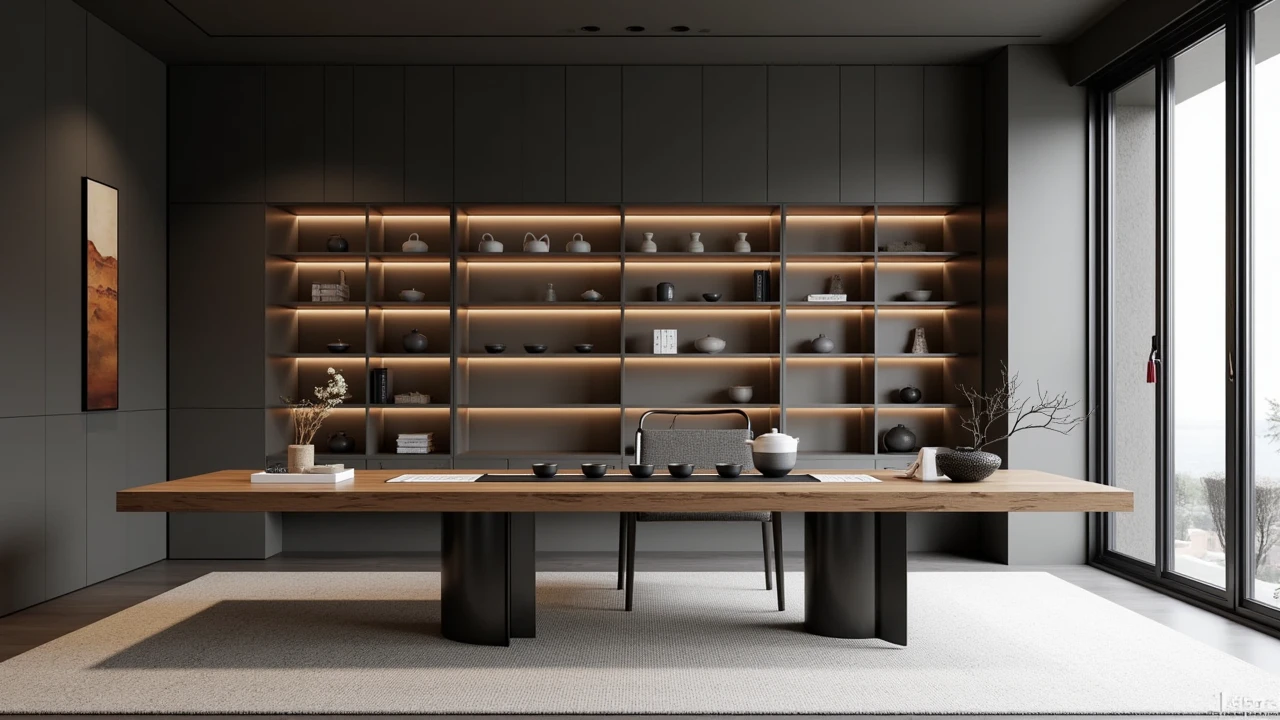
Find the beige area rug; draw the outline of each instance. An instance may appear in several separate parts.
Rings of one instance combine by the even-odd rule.
[[[1045,573],[912,573],[909,647],[902,648],[872,640],[836,640],[803,634],[803,575],[788,574],[788,611],[779,614],[758,573],[640,573],[635,612],[625,613],[611,573],[545,573],[538,576],[538,636],[503,648],[465,646],[439,638],[439,576],[435,573],[253,573],[214,573],[0,664],[0,713],[945,713],[1213,713],[1231,699],[1280,702],[1280,679]]]

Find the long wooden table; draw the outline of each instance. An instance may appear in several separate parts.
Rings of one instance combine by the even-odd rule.
[[[442,632],[448,638],[473,644],[508,645],[512,637],[534,637],[536,628],[534,549],[534,514],[541,512],[746,511],[796,511],[805,512],[805,628],[813,634],[845,638],[878,638],[905,646],[907,639],[906,512],[1129,512],[1134,509],[1132,492],[1036,471],[1006,469],[979,483],[923,482],[898,478],[893,471],[813,471],[825,474],[869,474],[881,483],[830,483],[783,481],[729,481],[701,473],[686,481],[634,480],[624,473],[589,482],[554,481],[386,483],[400,474],[514,474],[506,470],[356,471],[355,481],[336,485],[251,485],[248,470],[229,470],[118,491],[118,512],[442,512]]]

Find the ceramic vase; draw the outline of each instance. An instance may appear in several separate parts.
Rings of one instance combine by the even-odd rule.
[[[289,473],[299,473],[304,471],[308,468],[314,466],[315,448],[313,445],[289,445],[287,451],[287,464]]]
[[[669,302],[674,300],[674,285],[669,282],[662,282],[657,285],[655,299],[660,302]]]
[[[340,234],[329,235],[326,245],[328,252],[339,253],[346,253],[349,249],[349,245],[347,240]]]
[[[330,435],[327,443],[329,452],[337,454],[345,454],[353,451],[355,446],[355,440],[342,431]]]
[[[543,295],[543,300],[547,302],[555,302],[557,298],[556,292],[552,283],[547,283],[546,289]]]
[[[815,353],[827,354],[833,352],[835,347],[835,342],[821,333],[819,336],[811,341],[812,348]]]
[[[734,252],[741,253],[747,253],[751,252],[751,246],[747,239],[748,233],[744,232],[739,232],[737,235],[738,239],[735,243],[733,247]]]
[[[640,251],[648,253],[657,253],[657,246],[653,239],[654,233],[650,232],[645,232],[643,235],[644,239],[640,246]]]
[[[922,392],[918,388],[911,386],[907,386],[899,389],[899,398],[901,402],[910,404],[919,402],[922,397]]]
[[[1001,458],[997,455],[967,447],[961,447],[952,452],[940,452],[936,457],[936,465],[938,472],[948,477],[954,482],[977,482],[985,479],[994,473],[1001,465]]]
[[[415,328],[411,332],[403,336],[403,345],[406,351],[410,353],[426,353],[428,346],[428,341],[426,336],[421,333]]]
[[[689,252],[695,252],[699,253],[704,251],[704,246],[700,239],[701,232],[692,232],[690,235],[690,240],[686,249]]]
[[[550,239],[548,235],[544,235],[540,238],[530,232],[526,232],[523,244],[523,248],[524,252],[539,252],[544,253],[550,251]]]
[[[694,346],[700,352],[708,354],[714,354],[723,351],[726,345],[725,340],[709,335],[695,341]]]
[[[918,327],[913,330],[912,337],[913,338],[911,350],[911,354],[928,354],[929,351],[924,327]]]
[[[903,425],[900,424],[895,427],[885,432],[882,439],[885,450],[891,452],[910,452],[916,449],[916,435]]]

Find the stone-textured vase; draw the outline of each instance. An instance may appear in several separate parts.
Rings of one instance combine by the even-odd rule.
[[[903,425],[899,424],[895,427],[890,429],[884,433],[882,440],[885,449],[890,452],[910,452],[916,449],[916,435]]]
[[[289,445],[287,452],[287,464],[289,473],[299,473],[304,471],[308,468],[314,466],[315,447],[312,445]]]
[[[929,350],[924,327],[917,327],[912,332],[912,344],[910,352],[913,354],[928,354]]]
[[[936,464],[938,472],[947,476],[954,482],[977,482],[985,479],[993,474],[1001,466],[1001,459],[998,455],[965,447],[961,447],[952,452],[940,452],[936,457]]]

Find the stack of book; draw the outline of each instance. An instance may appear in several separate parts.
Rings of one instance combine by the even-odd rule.
[[[426,454],[432,452],[433,448],[433,433],[400,433],[397,438],[397,454]]]
[[[350,288],[346,281],[346,275],[345,270],[338,270],[338,283],[312,283],[312,302],[345,302],[350,300]]]

